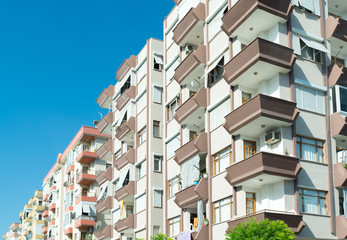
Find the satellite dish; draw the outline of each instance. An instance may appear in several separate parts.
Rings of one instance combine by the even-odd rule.
[[[97,222],[94,228],[95,228],[96,231],[100,230],[102,226],[102,222],[101,221],[97,221]]]

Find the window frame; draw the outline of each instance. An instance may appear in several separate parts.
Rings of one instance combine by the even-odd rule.
[[[210,87],[212,86],[221,79],[223,78],[224,66],[224,55],[219,61],[217,65],[211,70],[208,72],[207,77],[207,81],[208,87]],[[222,72],[219,72],[220,71]]]
[[[158,155],[154,155],[153,158],[153,171],[155,172],[162,173],[162,165],[163,157]],[[158,161],[159,170],[157,170],[156,171],[154,162],[157,161]],[[159,160],[155,160],[157,159],[159,158]]]
[[[256,213],[256,193],[254,192],[246,192],[246,215],[251,215]],[[253,198],[249,198],[248,199],[247,194],[253,194]],[[250,202],[252,206],[250,207],[248,207],[248,202]],[[248,210],[250,210],[250,211],[248,214]]]
[[[309,47],[301,38],[300,41],[300,47],[301,53],[300,55],[303,59],[308,60],[319,64],[323,64],[322,63],[323,54],[322,51],[320,51],[314,48]],[[307,56],[304,56],[305,52]],[[317,59],[318,57],[318,61]]]
[[[153,207],[156,208],[162,208],[163,206],[163,190],[155,189],[153,189]],[[155,195],[156,193],[160,195],[160,206],[157,206],[155,203]]]
[[[328,192],[326,191],[319,190],[306,188],[298,188],[299,203],[299,205],[301,200],[301,209],[304,211],[299,211],[302,213],[315,214],[319,215],[328,216],[328,211],[327,196]],[[318,203],[317,207],[318,209],[318,213],[314,213],[306,212],[305,211],[304,205],[305,206],[304,200],[304,196],[315,197],[319,198],[318,199]],[[323,214],[319,211],[321,211],[320,204],[320,200],[321,200],[323,199],[325,204],[325,208],[326,214]],[[306,195],[304,194],[304,190],[307,190],[317,192],[317,196],[310,195]],[[322,197],[321,198],[320,193],[324,193],[324,197]],[[300,190],[302,190],[301,192],[300,194]]]
[[[228,219],[232,219],[233,216],[232,213],[233,206],[232,208],[233,202],[233,196],[229,196],[229,197],[224,198],[217,201],[213,202],[213,224],[222,223],[221,218],[221,208],[229,204],[230,206],[230,218]],[[221,202],[227,199],[228,199],[230,200],[227,204],[221,205]],[[219,220],[217,221],[216,217],[216,213],[217,209],[219,212]],[[215,205],[219,204],[218,205],[218,206]],[[225,222],[224,220],[223,222]]]
[[[168,232],[171,238],[172,237],[177,236],[181,231],[181,216],[178,216],[174,217],[170,219],[168,219]],[[175,224],[178,224],[179,228],[179,233],[176,235],[172,235],[173,232],[170,230],[173,230],[172,226]]]
[[[178,191],[177,191],[178,193],[181,189],[180,180],[181,182],[181,177],[178,175],[168,180],[168,198],[174,197],[176,193],[173,193],[173,190],[172,188],[177,182],[178,186]]]
[[[162,104],[162,87],[157,86],[153,86],[153,103]],[[158,100],[155,98],[155,93],[157,90],[160,95],[160,101],[156,101]]]
[[[147,131],[146,126],[142,128],[138,133],[138,145],[140,145],[145,142],[147,141]]]
[[[297,151],[298,154],[298,149],[300,153],[300,156],[297,156],[299,159],[313,162],[320,163],[325,163],[325,140],[323,140],[315,138],[305,136],[301,135],[296,135],[296,141],[297,147],[300,146],[300,150],[298,148]],[[303,159],[302,154],[302,144],[306,144],[311,146],[315,146],[316,148],[316,160],[314,161],[307,159]],[[307,138],[305,139],[313,140],[315,141],[315,145],[307,143],[303,143],[302,140],[302,138]],[[322,149],[322,162],[319,162],[318,160],[319,156],[318,151],[318,147]],[[317,145],[317,142],[320,141],[322,142],[322,146]],[[299,139],[301,140],[298,140]]]
[[[232,148],[233,147],[229,146],[216,153],[212,156],[213,162],[213,176],[217,175],[225,171],[221,171],[220,166],[220,161],[221,157],[225,156],[226,155],[221,155],[225,150],[229,149],[228,154],[229,152],[229,166],[231,166],[232,162]],[[216,164],[218,161],[218,164],[219,170],[217,174],[216,170]]]
[[[153,121],[153,137],[158,138],[162,137],[161,136],[160,125],[160,121],[154,120]],[[155,129],[159,130],[157,132],[157,136],[155,133]]]
[[[167,122],[168,122],[173,119],[175,114],[177,110],[180,106],[180,99],[181,98],[177,97],[175,99],[170,102],[167,106]]]

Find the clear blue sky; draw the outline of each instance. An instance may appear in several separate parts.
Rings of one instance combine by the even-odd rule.
[[[18,215],[24,205],[33,194],[34,190],[42,188],[42,180],[53,165],[59,152],[62,152],[82,125],[92,125],[92,120],[100,118],[98,111],[102,111],[95,101],[104,88],[116,83],[115,72],[122,62],[132,54],[137,55],[149,38],[153,37],[162,39],[163,21],[174,5],[173,0],[126,1],[114,0],[93,1],[89,0],[61,0],[57,1],[47,0],[1,0],[0,5],[0,132],[1,159],[0,174],[1,187],[0,208],[0,237],[5,233],[12,222],[18,221]]]

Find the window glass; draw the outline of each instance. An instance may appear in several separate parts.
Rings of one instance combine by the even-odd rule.
[[[296,85],[295,88],[297,107],[321,113],[325,113],[324,100],[324,92],[311,88],[300,85]]]
[[[154,156],[154,165],[153,163],[154,167],[154,171],[159,172],[163,171],[162,170],[162,157],[160,156]]]
[[[180,144],[179,135],[178,135],[166,144],[167,148],[167,160],[171,158],[175,155],[175,151],[180,147]]]
[[[137,113],[139,113],[146,107],[147,93],[144,93],[137,102]]]
[[[340,110],[346,112],[347,112],[347,89],[345,88],[340,87],[339,89],[340,91]]]
[[[231,151],[231,147],[229,147],[225,149],[218,153],[213,156],[214,171],[214,175],[218,174],[221,172],[225,171],[226,168],[231,165],[231,156],[232,158]]]
[[[211,131],[215,129],[217,127],[223,124],[225,120],[225,116],[230,113],[230,99],[226,99],[225,101],[215,108],[210,112],[210,125]]]
[[[154,201],[153,206],[156,207],[161,208],[162,206],[162,191],[160,190],[154,190],[154,194],[153,199]]]
[[[144,195],[138,197],[137,199],[136,197],[136,209],[137,213],[145,209],[146,207],[146,194],[142,194]]]
[[[310,213],[315,214],[327,215],[326,194],[326,192],[314,190],[303,189],[299,189],[299,196],[300,212]]]
[[[312,138],[308,138],[301,136],[297,136],[297,155],[300,159],[314,161],[322,163],[324,162],[324,146],[323,141]]]
[[[231,219],[232,217],[232,196],[221,200],[217,201],[213,203],[214,213],[214,223],[218,223],[226,221]]]
[[[162,103],[162,88],[160,87],[154,86],[153,91],[153,102],[156,103],[162,104],[160,103]]]

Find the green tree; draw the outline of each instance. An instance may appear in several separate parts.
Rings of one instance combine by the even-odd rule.
[[[271,221],[267,219],[258,222],[253,218],[244,223],[239,223],[235,229],[229,230],[226,234],[226,240],[291,240],[295,238],[294,232],[290,229],[288,227],[283,221],[279,220],[275,221]]]
[[[165,236],[167,235],[160,233],[156,235],[152,237],[151,236],[151,240],[174,240],[171,238]]]

